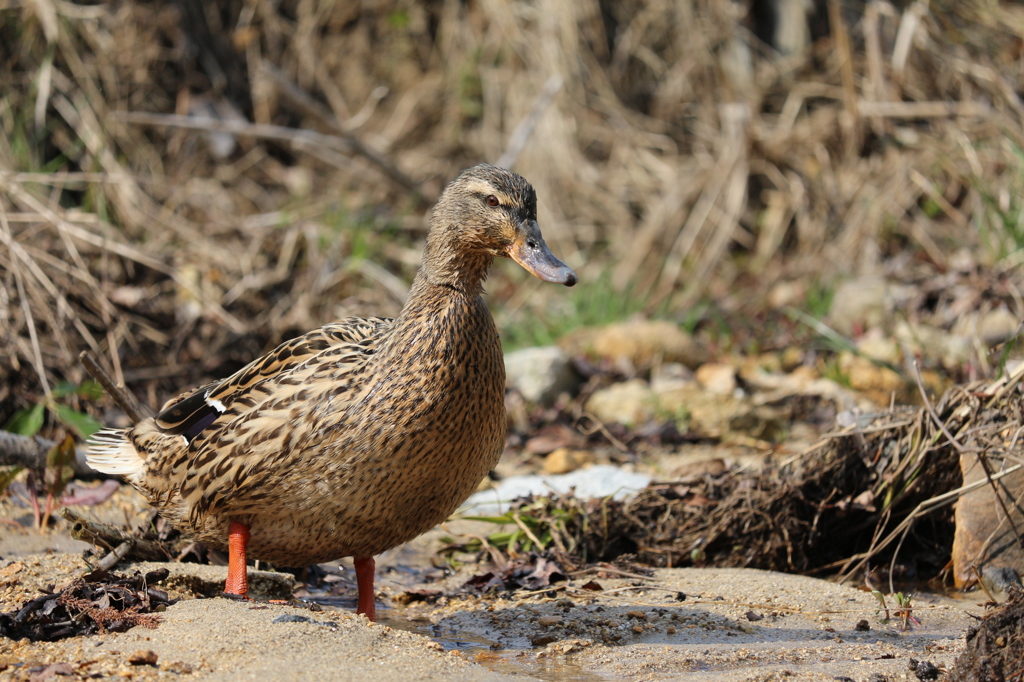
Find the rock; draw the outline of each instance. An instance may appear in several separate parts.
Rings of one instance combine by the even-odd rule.
[[[772,286],[767,295],[767,302],[770,307],[774,309],[779,309],[792,306],[798,307],[806,300],[807,294],[806,286],[798,280],[794,281],[781,281]]]
[[[553,616],[543,616],[538,619],[538,624],[545,627],[549,627],[562,624],[563,620],[561,617]]]
[[[586,355],[626,362],[636,368],[644,369],[660,363],[680,363],[692,369],[706,361],[706,352],[695,342],[691,336],[674,323],[666,320],[637,320],[624,323],[613,324],[602,328],[582,328],[575,330],[562,339],[558,344],[571,355]]]
[[[532,646],[543,646],[551,643],[557,641],[557,636],[550,634],[542,634],[531,637],[531,642]]]
[[[908,355],[920,356],[929,361],[941,363],[945,368],[960,368],[970,360],[972,355],[972,343],[970,338],[961,334],[953,334],[926,324],[921,324],[900,320],[894,327],[893,335]]]
[[[720,395],[732,395],[737,387],[736,370],[730,365],[719,363],[709,363],[700,366],[695,373],[695,378],[707,391]]]
[[[661,414],[676,415],[677,419],[686,419],[689,430],[714,438],[721,438],[729,432],[729,421],[736,416],[752,408],[749,402],[731,395],[722,395],[711,393],[694,384],[660,390],[656,395],[656,406]]]
[[[796,346],[790,346],[783,351],[780,358],[781,368],[784,371],[789,372],[794,370],[803,364],[805,357],[805,353],[803,349]]]
[[[158,656],[153,650],[137,650],[129,655],[127,660],[132,665],[146,665],[155,666],[158,660]]]
[[[591,452],[583,450],[571,450],[568,448],[558,448],[546,456],[543,465],[543,470],[545,474],[564,474],[575,470],[587,464],[591,464],[596,460]]]
[[[871,360],[888,363],[894,365],[898,365],[902,359],[902,353],[898,342],[890,337],[885,337],[880,333],[869,333],[857,341],[856,347],[859,353]]]
[[[885,320],[888,310],[887,300],[888,286],[883,278],[875,276],[865,276],[844,282],[837,287],[828,316],[829,325],[843,335],[852,336],[868,328],[881,326]]]
[[[647,383],[640,379],[631,379],[594,392],[585,403],[585,409],[603,423],[618,423],[629,426],[645,423],[654,418],[656,410],[655,394]]]
[[[1014,336],[1020,328],[1021,319],[1009,312],[1004,306],[984,313],[978,324],[977,335],[987,346],[994,346],[1004,342]]]
[[[527,401],[549,405],[553,404],[560,394],[565,393],[573,394],[579,386],[580,378],[573,367],[569,356],[558,346],[525,348],[505,354],[506,388],[516,388]]]
[[[845,351],[839,355],[838,363],[840,371],[848,377],[850,387],[863,393],[878,405],[889,405],[895,393],[898,402],[906,402],[909,397],[909,386],[899,374],[887,367],[877,365],[870,359],[856,355],[849,351]]]
[[[695,380],[693,371],[680,363],[665,363],[652,369],[650,380],[650,386],[656,393],[660,391],[685,385],[692,384]]]
[[[728,470],[726,463],[721,458],[713,458],[703,460],[686,462],[678,466],[670,471],[671,480],[680,480],[708,476],[715,477],[720,476]]]
[[[1000,591],[1005,590],[1005,569],[1011,569],[1018,574],[1024,574],[1024,553],[1015,538],[1013,528],[1024,527],[1024,517],[1017,506],[1009,504],[1012,524],[1008,523],[991,485],[984,485],[960,496],[955,508],[955,529],[952,556],[954,580],[958,589],[976,578],[973,568],[978,567],[991,590]],[[966,452],[959,457],[964,487],[985,479],[985,472],[975,453]],[[1019,499],[1024,492],[1024,469],[1002,477],[997,484],[1004,498]],[[998,472],[1016,463],[1008,458],[1004,460],[990,452],[987,456],[992,472]]]

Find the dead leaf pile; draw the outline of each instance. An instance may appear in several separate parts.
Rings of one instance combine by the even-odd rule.
[[[473,576],[463,586],[483,592],[502,592],[520,589],[534,590],[547,587],[553,583],[566,580],[566,572],[556,560],[535,552],[508,559],[502,566],[491,571]]]
[[[58,591],[49,590],[40,596],[26,602],[20,609],[0,614],[0,635],[15,640],[26,638],[32,641],[52,641],[75,636],[85,636],[100,632],[123,632],[137,625],[154,629],[161,619],[155,612],[163,610],[172,603],[165,592],[150,586],[167,577],[167,568],[143,574],[138,572],[128,577],[110,573],[94,573],[74,581]]]

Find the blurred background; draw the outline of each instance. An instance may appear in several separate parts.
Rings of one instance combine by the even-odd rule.
[[[511,166],[538,188],[540,222],[552,250],[580,273],[582,284],[571,292],[545,286],[505,262],[496,266],[487,290],[507,349],[553,343],[573,329],[643,316],[671,320],[696,337],[710,357],[800,348],[803,362],[824,369],[832,351],[865,337],[894,341],[879,353],[897,369],[911,357],[951,378],[986,376],[1005,359],[1022,313],[1022,103],[1024,7],[993,2],[869,2],[808,0],[564,2],[271,1],[74,3],[61,0],[0,1],[0,206],[0,344],[0,423],[64,382],[82,383],[77,352],[91,348],[126,382],[159,403],[172,391],[230,371],[285,338],[348,314],[397,314],[418,262],[429,209],[442,187],[463,168],[483,161]]]

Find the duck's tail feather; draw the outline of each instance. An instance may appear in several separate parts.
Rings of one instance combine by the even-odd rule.
[[[102,429],[91,436],[87,442],[87,462],[92,468],[104,473],[120,475],[130,479],[138,478],[143,474],[145,461],[128,437],[124,429]]]

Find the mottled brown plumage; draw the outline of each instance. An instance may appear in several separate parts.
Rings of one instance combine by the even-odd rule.
[[[226,547],[229,520],[248,526],[250,556],[282,565],[301,566],[348,556],[369,557],[409,540],[444,520],[467,498],[499,458],[505,438],[504,367],[498,332],[480,294],[492,259],[509,255],[540,278],[572,286],[576,275],[550,254],[537,228],[535,190],[517,174],[485,164],[466,171],[447,187],[433,213],[422,264],[401,314],[395,320],[348,318],[287,342],[223,381],[211,383],[169,402],[158,416],[126,430],[102,430],[90,443],[90,464],[98,470],[125,475],[174,525],[215,547]]]

